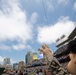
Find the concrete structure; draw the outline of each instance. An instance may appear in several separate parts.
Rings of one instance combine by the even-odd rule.
[[[33,57],[32,59],[33,53],[30,51],[26,54],[25,59],[26,64],[28,64],[32,63],[33,59]]]
[[[39,53],[29,51],[26,55],[25,58],[26,64],[28,64],[28,65],[32,63],[32,62],[36,60],[43,59],[44,57],[44,55],[43,54],[39,52]]]
[[[25,65],[24,61],[20,61],[18,65],[18,69],[20,70],[24,69]]]
[[[58,48],[54,54],[53,54],[59,61],[63,66],[64,67],[66,68],[68,66],[66,66],[69,60],[70,60],[69,55],[69,51],[67,47],[68,47],[68,43],[75,38],[76,38],[76,27],[70,34],[65,41],[64,39],[63,41],[64,38],[60,40],[60,41],[56,46],[57,48],[58,46]]]
[[[18,63],[14,63],[13,65],[13,69],[16,70],[18,70]]]
[[[58,47],[62,46],[66,43],[67,43],[71,40],[76,36],[76,26],[71,33],[69,33],[71,34],[66,37],[67,36],[63,35],[59,38],[59,41],[58,39],[56,40],[57,44],[56,47]]]
[[[11,64],[10,58],[6,58],[8,57],[4,58],[4,62],[3,60],[4,65]]]
[[[13,66],[9,64],[7,64],[6,66],[5,64],[5,69],[8,70],[13,70]]]

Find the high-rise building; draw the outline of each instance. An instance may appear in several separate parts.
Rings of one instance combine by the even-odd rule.
[[[16,70],[18,70],[18,63],[14,63],[13,65],[13,69]]]
[[[30,51],[26,54],[25,59],[26,64],[28,64],[32,63],[33,57],[32,59],[33,53]]]
[[[18,69],[20,69],[20,70],[25,68],[25,66],[24,61],[20,61],[18,65]]]
[[[8,57],[4,58],[4,62],[3,60],[4,65],[12,64],[11,63],[10,58],[6,58]]]
[[[30,51],[26,54],[25,58],[26,64],[30,64],[34,61],[36,60],[43,59],[44,58],[43,54],[39,52],[40,53],[36,52],[32,52]]]

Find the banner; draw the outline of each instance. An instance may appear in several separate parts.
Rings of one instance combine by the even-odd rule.
[[[38,59],[42,59],[43,58],[43,54],[38,54]]]
[[[33,55],[33,60],[37,60],[37,58],[38,60],[37,55]]]

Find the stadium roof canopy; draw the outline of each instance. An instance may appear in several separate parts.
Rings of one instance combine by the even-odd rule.
[[[76,27],[68,37],[69,39],[73,39],[76,35]]]
[[[66,40],[55,46],[58,47],[69,41],[75,37],[76,35],[76,26],[73,31],[71,33]]]

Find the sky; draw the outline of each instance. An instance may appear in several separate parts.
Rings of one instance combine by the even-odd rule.
[[[13,63],[21,61],[25,61],[25,56],[28,51],[38,52],[38,48],[41,48],[41,45],[45,43],[49,45],[52,51],[55,52],[57,50],[56,45],[56,40],[64,34],[64,35],[68,36],[72,31],[75,27],[76,26],[75,24],[76,18],[75,20],[76,2],[75,0],[0,0],[0,63],[3,64],[3,60],[5,57],[9,57],[11,59],[11,63]]]

